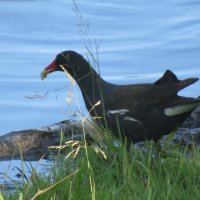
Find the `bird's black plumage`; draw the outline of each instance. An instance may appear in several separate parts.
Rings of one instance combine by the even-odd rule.
[[[65,51],[60,53],[50,65],[45,68],[41,75],[42,79],[46,77],[48,73],[55,71],[63,71],[62,65],[67,71],[77,82],[81,90],[86,106],[92,117],[94,117],[98,120],[97,122],[113,130],[113,134],[122,134],[132,141],[135,142],[147,139],[157,140],[162,136],[171,132],[188,117],[193,110],[200,104],[200,99],[178,96],[177,93],[182,89],[192,84],[198,80],[198,78],[190,78],[183,80],[178,80],[175,74],[168,69],[161,78],[154,83],[150,84],[142,84],[120,85],[109,83],[102,79],[81,55],[73,51]],[[94,107],[94,106],[99,100],[101,103]]]

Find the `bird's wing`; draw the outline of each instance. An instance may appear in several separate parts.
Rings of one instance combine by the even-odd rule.
[[[171,71],[170,70],[166,70],[162,77],[155,82],[154,85],[162,85],[172,83],[180,82],[179,78],[178,80],[175,74]]]
[[[192,109],[187,106],[192,103],[192,107],[197,106],[197,102],[193,102],[193,100],[187,100],[186,105],[181,98],[178,98],[177,93],[184,88],[192,84],[198,80],[198,78],[190,78],[183,80],[178,80],[175,74],[168,70],[167,70],[162,77],[153,84],[137,84],[121,86],[115,87],[110,94],[105,97],[109,99],[109,104],[108,108],[115,110],[120,109],[129,109],[133,115],[133,119],[136,114],[145,112],[149,112],[150,110],[160,108],[160,109],[171,108],[165,112],[169,113],[168,111],[172,108],[175,112],[171,113],[174,115],[174,113],[179,113],[182,111],[177,111],[177,109],[183,111]],[[115,107],[112,106],[115,105]]]
[[[108,110],[107,113],[108,118],[109,122],[110,125],[116,128],[117,126],[118,130],[116,131],[121,132],[122,135],[124,131],[125,132],[127,136],[133,140],[134,142],[136,141],[140,141],[141,137],[142,138],[148,137],[148,131],[140,120],[135,117],[133,117],[132,113],[127,109],[118,109],[114,110]]]

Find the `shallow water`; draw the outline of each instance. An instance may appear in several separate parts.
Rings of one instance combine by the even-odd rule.
[[[75,103],[71,106],[67,105],[66,98],[68,90],[71,90],[70,83],[62,73],[55,73],[51,75],[44,81],[40,81],[40,73],[42,69],[54,59],[55,55],[61,51],[69,49],[73,49],[86,56],[87,52],[84,43],[89,46],[90,41],[95,56],[97,47],[101,74],[105,80],[120,84],[146,82],[154,81],[160,77],[166,69],[171,69],[177,74],[179,78],[183,78],[191,76],[200,77],[200,1],[186,0],[170,0],[166,1],[150,0],[108,0],[77,1],[78,8],[80,9],[82,23],[88,24],[88,28],[80,25],[80,17],[72,0],[28,0],[6,1],[0,0],[0,90],[1,94],[0,103],[0,135],[12,131],[39,127],[52,124],[59,121],[69,118],[78,108]],[[199,90],[200,82],[183,91],[180,94],[191,96],[197,96],[200,94]],[[81,107],[81,112],[85,113],[84,104],[79,93],[79,100]],[[8,166],[4,161],[0,168]],[[87,33],[89,37],[89,42],[85,37]],[[55,90],[63,87],[65,88],[58,91]],[[80,34],[83,30],[84,34]]]

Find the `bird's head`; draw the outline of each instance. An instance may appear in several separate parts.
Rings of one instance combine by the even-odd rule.
[[[54,60],[45,68],[44,69],[41,74],[41,78],[42,80],[46,78],[48,74],[49,74],[56,71],[63,71],[63,67],[72,77],[74,77],[81,73],[81,71],[80,69],[82,64],[83,66],[84,62],[87,62],[81,55],[74,51],[68,50],[70,51],[65,51],[58,54]]]

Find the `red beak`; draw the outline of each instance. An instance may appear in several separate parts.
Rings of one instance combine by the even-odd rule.
[[[49,64],[41,73],[41,78],[42,80],[46,78],[48,74],[53,72],[56,71],[56,67],[57,69],[56,64],[56,59],[55,58],[52,62],[52,63]]]

